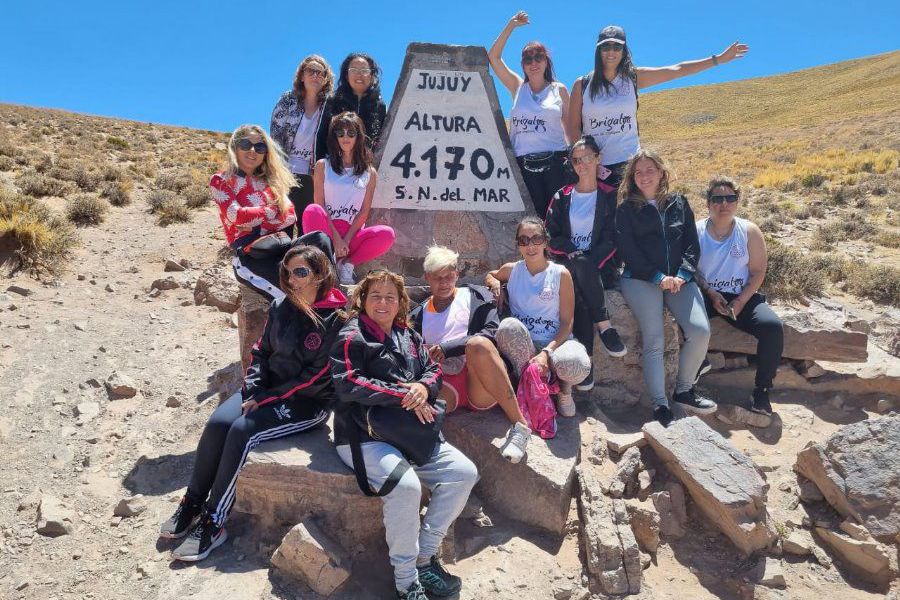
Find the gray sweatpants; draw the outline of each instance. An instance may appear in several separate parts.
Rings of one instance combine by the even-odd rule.
[[[404,474],[394,489],[383,498],[383,516],[390,561],[394,569],[395,585],[399,591],[405,591],[417,578],[416,562],[418,557],[435,556],[449,528],[465,506],[470,493],[478,479],[478,472],[473,462],[445,440],[436,449],[430,461],[422,466],[413,465]],[[379,490],[392,471],[405,458],[396,448],[384,442],[372,441],[362,443],[361,448],[369,482],[375,490]],[[431,491],[431,498],[421,528],[419,516],[423,485]],[[336,449],[342,461],[353,469],[350,445],[338,445]]]
[[[636,278],[622,277],[620,281],[621,291],[639,324],[642,338],[642,366],[644,379],[655,405],[668,405],[665,386],[665,373],[663,356],[665,323],[663,309],[667,307],[683,331],[685,339],[679,354],[679,364],[675,388],[676,393],[686,391],[692,388],[697,373],[707,351],[710,335],[710,326],[701,292],[694,281],[685,283],[677,294],[661,290],[657,284]]]
[[[531,338],[527,327],[517,319],[510,316],[501,321],[496,334],[496,341],[499,352],[511,361],[518,377],[522,373],[529,360],[537,354],[546,344],[536,344]],[[584,346],[579,342],[573,339],[569,339],[552,351],[551,368],[564,386],[569,386],[574,383],[580,383],[590,373],[591,361]]]

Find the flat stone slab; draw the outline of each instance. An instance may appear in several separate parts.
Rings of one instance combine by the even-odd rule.
[[[483,412],[457,411],[446,417],[443,430],[446,439],[470,458],[478,467],[481,478],[474,491],[477,495],[513,519],[556,533],[563,533],[571,504],[575,481],[575,467],[579,459],[580,435],[577,418],[557,418],[558,430],[555,438],[548,441],[532,434],[525,459],[517,464],[512,464],[502,457],[499,449],[505,440],[510,423],[499,408]]]
[[[784,323],[784,344],[783,357],[794,359],[821,360],[845,362],[863,362],[867,360],[867,348],[868,334],[851,328],[856,324],[836,303],[818,301],[807,307],[776,305],[772,307]],[[719,318],[711,319],[712,333],[708,350],[742,353],[756,355],[757,340],[752,336],[741,331]]]
[[[684,485],[697,506],[710,521],[732,540],[739,549],[746,554],[768,547],[776,537],[766,509],[767,484],[759,474],[752,460],[738,450],[729,442],[698,418],[694,416],[674,421],[667,429],[656,422],[645,423],[643,430],[649,444],[663,463]]]

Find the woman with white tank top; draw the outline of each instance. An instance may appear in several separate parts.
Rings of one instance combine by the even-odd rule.
[[[513,150],[537,215],[543,219],[552,195],[567,182],[565,162],[568,142],[565,129],[569,97],[567,88],[555,79],[552,60],[546,47],[541,42],[530,42],[522,49],[521,60],[524,78],[511,70],[502,58],[503,49],[513,30],[530,22],[528,16],[523,10],[512,17],[493,44],[489,52],[490,63],[500,80],[513,97],[513,104],[510,114],[509,131]]]
[[[635,67],[632,62],[630,48],[627,44],[624,29],[611,24],[600,31],[595,49],[594,68],[590,73],[577,79],[573,85],[569,112],[566,122],[569,139],[578,139],[583,134],[593,135],[602,151],[602,164],[598,171],[598,178],[615,188],[620,184],[625,164],[640,148],[637,114],[637,91],[702,71],[741,57],[748,51],[748,46],[736,41],[721,53],[700,60],[686,61],[666,67]]]
[[[739,207],[740,187],[732,179],[717,177],[710,181],[707,191],[709,218],[698,221],[696,225],[700,246],[700,256],[697,281],[704,294],[708,318],[720,317],[733,326],[757,338],[757,367],[754,388],[747,407],[758,413],[771,414],[772,409],[768,394],[781,359],[783,348],[783,323],[766,302],[765,296],[757,292],[765,279],[767,267],[767,252],[764,238],[758,226],[751,222],[736,216]]]
[[[506,283],[510,316],[502,320],[496,334],[497,349],[511,362],[516,375],[520,376],[529,363],[536,363],[544,376],[554,375],[559,380],[560,390],[557,401],[559,413],[566,417],[574,416],[576,409],[571,393],[572,385],[583,381],[591,370],[591,360],[582,344],[571,337],[574,317],[574,286],[571,274],[562,265],[548,261],[547,249],[549,238],[543,222],[535,217],[525,217],[519,224],[516,231],[516,242],[523,260],[506,264],[486,274],[485,283],[497,300],[498,306],[502,306],[502,284]]]
[[[390,226],[378,225],[366,227],[365,223],[370,210],[377,178],[370,151],[364,142],[365,130],[362,120],[355,112],[345,112],[331,118],[327,140],[328,156],[316,162],[314,173],[314,204],[309,205],[303,212],[302,223],[304,233],[322,231],[330,236],[333,242],[339,277],[341,284],[352,284],[354,280],[354,266],[381,256],[392,247],[395,237],[394,230]]]

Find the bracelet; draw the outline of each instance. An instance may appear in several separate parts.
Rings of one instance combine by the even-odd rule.
[[[717,58],[715,54],[711,55],[711,56],[713,63],[714,66],[718,66],[719,63]]]

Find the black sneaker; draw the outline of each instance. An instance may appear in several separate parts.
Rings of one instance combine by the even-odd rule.
[[[615,328],[610,327],[599,333],[600,339],[605,349],[610,356],[617,357],[622,357],[627,354],[627,350]]]
[[[428,600],[428,599],[422,586],[419,581],[414,581],[404,592],[398,591],[397,596],[398,600]]]
[[[595,384],[594,380],[593,371],[593,365],[591,365],[590,371],[583,381],[575,385],[574,388],[579,391],[588,391],[592,390]]]
[[[673,419],[673,415],[671,411],[668,406],[660,405],[655,408],[653,414],[654,419],[658,422],[664,427],[668,427]]]
[[[769,398],[768,389],[766,388],[755,388],[752,394],[751,403],[751,410],[764,415],[771,416],[773,411]]]
[[[446,571],[435,556],[431,556],[430,563],[424,566],[417,566],[419,581],[427,594],[442,597],[453,595],[461,589],[461,579],[457,576],[452,575]]]
[[[709,361],[705,358],[704,358],[695,378],[694,382],[695,386],[699,381],[701,377],[711,371],[711,365]]]
[[[226,541],[227,533],[224,527],[216,526],[207,511],[204,510],[197,524],[191,529],[190,533],[182,544],[172,552],[172,559],[191,562],[199,561],[207,557],[211,551]]]
[[[174,514],[165,522],[160,527],[160,537],[174,539],[178,539],[187,534],[195,523],[202,510],[201,504],[190,500],[186,495],[181,500]]]
[[[703,415],[715,413],[717,409],[716,403],[709,399],[696,393],[695,388],[692,387],[690,390],[674,394],[673,401],[681,405],[686,412]]]

